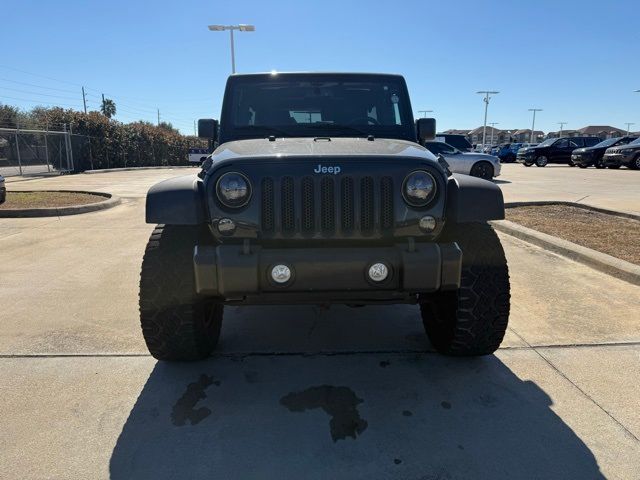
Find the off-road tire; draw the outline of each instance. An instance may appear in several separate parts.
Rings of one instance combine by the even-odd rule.
[[[638,154],[629,164],[629,168],[635,170],[636,170],[640,169],[640,154]]]
[[[203,359],[209,356],[218,342],[223,316],[223,306],[211,298],[196,295],[193,265],[193,248],[203,235],[203,231],[197,227],[166,225],[158,225],[154,230],[147,245],[142,264],[139,300],[141,327],[146,344],[152,356],[159,360],[176,361],[187,361]]]
[[[491,180],[494,175],[494,167],[489,162],[483,161],[475,163],[472,167],[470,171],[470,175],[479,178],[487,180]]]
[[[596,169],[602,169],[606,168],[602,161],[602,160],[594,162],[594,165]]]
[[[500,345],[504,337],[508,322],[510,307],[510,284],[507,263],[499,238],[488,224],[464,224],[456,227],[447,232],[443,241],[456,241],[463,252],[461,286],[457,291],[443,292],[421,296],[420,301],[421,312],[424,326],[431,343],[438,352],[449,355],[464,356],[486,355],[494,352]]]
[[[523,161],[523,165],[526,167],[531,167],[533,164],[534,163],[524,162]]]

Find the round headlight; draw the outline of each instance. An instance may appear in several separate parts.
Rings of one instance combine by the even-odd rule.
[[[220,202],[227,207],[236,208],[241,207],[247,204],[251,196],[251,188],[249,180],[242,174],[235,172],[224,173],[218,180],[216,187],[217,195]]]
[[[405,200],[410,206],[419,207],[426,206],[435,196],[437,187],[435,179],[431,174],[425,171],[419,170],[409,174],[404,181],[402,192]]]

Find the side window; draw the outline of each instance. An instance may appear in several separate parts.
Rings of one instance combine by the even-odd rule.
[[[569,142],[568,139],[561,139],[556,142],[552,145],[556,148],[565,148],[569,146]]]
[[[596,137],[585,138],[585,146],[589,146],[588,147],[596,145],[597,144],[601,142],[600,138]]]
[[[584,139],[576,138],[575,139],[571,139],[570,143],[569,141],[569,146],[573,148],[577,148],[585,146],[584,145]]]
[[[428,150],[435,154],[442,153],[442,145],[441,145],[437,143],[430,143],[426,145],[426,146]]]

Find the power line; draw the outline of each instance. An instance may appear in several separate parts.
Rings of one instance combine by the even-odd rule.
[[[22,82],[4,78],[0,78],[1,81],[7,82],[15,84],[28,86],[31,87],[40,88],[48,90],[58,91],[68,93],[76,93],[75,91],[67,89],[62,89],[51,87],[47,87],[39,85],[26,82]],[[5,88],[7,87],[2,87]]]

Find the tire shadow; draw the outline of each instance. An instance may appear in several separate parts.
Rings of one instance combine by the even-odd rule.
[[[551,408],[551,398],[534,382],[520,379],[496,356],[463,359],[449,358],[430,353],[346,353],[335,355],[276,355],[220,356],[199,363],[181,364],[156,363],[126,421],[110,459],[110,474],[112,479],[287,478],[422,478],[432,479],[603,478],[593,453]],[[523,350],[502,355],[528,356],[528,361],[535,361],[535,355]]]

